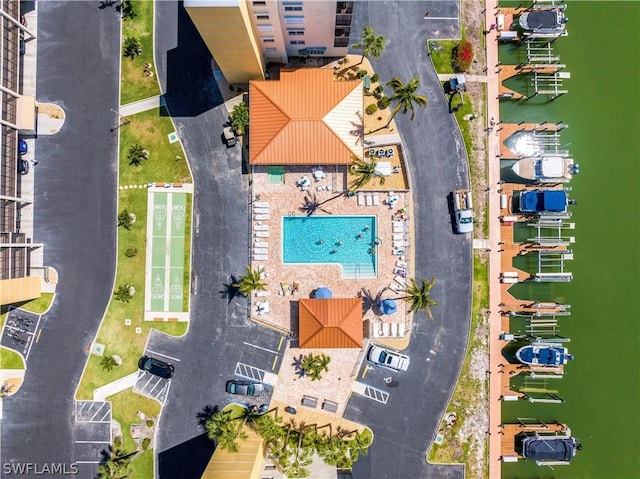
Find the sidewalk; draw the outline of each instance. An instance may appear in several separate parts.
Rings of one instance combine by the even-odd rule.
[[[158,95],[153,97],[148,98],[124,105],[119,108],[119,114],[122,116],[128,116],[160,107],[165,105],[165,100],[163,95]]]
[[[501,415],[501,379],[498,365],[501,361],[501,349],[499,340],[501,321],[499,302],[501,302],[499,277],[500,265],[500,256],[498,244],[501,240],[500,222],[498,218],[500,214],[499,194],[500,164],[496,154],[500,149],[499,135],[497,128],[488,135],[487,152],[489,199],[488,205],[489,245],[490,250],[488,274],[489,294],[489,369],[492,373],[489,378],[489,479],[501,479],[501,437],[500,433]],[[487,123],[489,128],[491,122],[500,123],[500,113],[498,95],[500,78],[497,72],[498,56],[497,30],[491,30],[486,35],[487,95]],[[485,25],[491,25],[496,23],[497,0],[486,0]]]
[[[95,401],[105,401],[107,397],[116,394],[134,386],[137,380],[138,375],[138,371],[137,371],[126,376],[100,387],[95,389],[93,399]]]

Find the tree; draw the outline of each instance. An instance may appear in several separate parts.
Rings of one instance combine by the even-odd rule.
[[[437,302],[430,297],[430,291],[437,281],[433,278],[428,282],[423,279],[421,281],[421,286],[418,286],[414,278],[409,278],[409,285],[405,291],[407,296],[400,298],[411,304],[411,310],[414,314],[420,310],[424,310],[432,320],[433,318],[430,308],[438,304]]]
[[[133,225],[133,221],[131,216],[129,212],[125,208],[118,216],[118,227],[122,227],[126,229],[126,230],[130,230],[131,226]]]
[[[102,451],[103,458],[98,468],[98,479],[124,479],[129,477],[129,467],[131,460],[138,452],[129,452],[124,449],[121,444],[114,441],[114,445],[109,447],[109,451]]]
[[[385,37],[381,35],[377,35],[373,27],[368,26],[363,29],[361,36],[361,41],[352,45],[352,48],[362,50],[362,56],[360,62],[357,64],[361,64],[364,60],[365,56],[377,59],[382,55],[386,47],[386,42]]]
[[[346,442],[342,439],[336,436],[328,436],[321,446],[318,453],[323,459],[326,464],[336,466],[343,469],[351,469],[353,463],[348,456],[348,447]]]
[[[238,452],[240,448],[239,441],[248,439],[248,436],[243,430],[243,423],[239,422],[229,414],[229,410],[224,412],[217,412],[211,415],[204,423],[204,428],[209,439],[216,441],[218,446],[223,450],[231,452]]]
[[[416,91],[419,86],[419,81],[418,77],[413,77],[406,85],[397,77],[395,77],[387,83],[387,86],[391,87],[394,93],[389,97],[391,101],[397,102],[397,104],[389,118],[386,127],[388,128],[391,122],[401,109],[403,114],[405,114],[410,110],[412,114],[410,119],[413,121],[415,114],[414,103],[419,106],[424,107],[427,105],[427,101],[426,97],[416,94]]]
[[[242,102],[235,105],[230,114],[230,119],[232,128],[240,135],[244,134],[249,124],[249,109],[247,105],[243,102]]]
[[[322,206],[331,201],[344,195],[341,193],[335,195],[323,201],[319,201],[316,195],[308,192],[304,199],[304,204],[300,208],[301,211],[305,212],[307,216],[310,216],[319,210],[327,214],[331,214],[329,211],[325,210]]]
[[[142,53],[142,46],[139,40],[135,37],[126,37],[123,44],[124,56],[128,58],[133,59]]]
[[[13,387],[8,381],[4,381],[0,387],[0,398],[2,398],[8,396],[11,391]]]
[[[118,365],[118,364],[114,357],[112,356],[103,356],[100,363],[103,370],[107,371],[111,371],[114,367]]]
[[[312,352],[303,358],[301,362],[301,367],[307,376],[309,376],[312,381],[319,380],[322,378],[321,374],[325,371],[329,372],[328,371],[328,365],[330,362],[330,357],[324,354],[314,356]]]
[[[354,177],[349,185],[350,191],[354,192],[359,190],[372,180],[375,177],[379,179],[380,185],[385,184],[385,178],[376,170],[377,162],[375,159],[370,160],[361,159],[354,157],[351,166],[351,172]]]
[[[231,285],[237,289],[245,298],[250,296],[250,295],[254,290],[265,291],[267,284],[263,279],[264,269],[259,267],[257,270],[252,270],[250,266],[246,267],[247,274],[240,277],[240,281]]]
[[[355,463],[358,459],[360,454],[366,455],[368,451],[368,447],[372,444],[370,438],[358,431],[355,432],[355,437],[347,443],[349,451],[349,458]]]
[[[250,423],[250,426],[264,439],[269,446],[284,438],[284,430],[282,424],[282,417],[273,417],[268,414],[264,414],[257,418],[257,419]]]
[[[142,165],[142,161],[148,159],[150,153],[144,147],[139,144],[134,144],[130,146],[128,151],[127,158],[129,162],[129,165],[138,166]]]
[[[125,285],[120,285],[116,291],[114,293],[115,299],[122,302],[129,302],[132,296],[131,291],[132,285],[130,284],[123,284]]]
[[[120,7],[119,7],[122,14],[123,19],[129,19],[133,20],[137,15],[134,8],[134,4],[132,0],[122,0]]]

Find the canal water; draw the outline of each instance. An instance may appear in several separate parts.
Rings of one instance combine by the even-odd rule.
[[[567,270],[573,272],[573,282],[517,285],[510,291],[521,299],[553,300],[571,305],[571,316],[560,319],[560,334],[571,339],[567,346],[575,359],[566,366],[564,377],[552,385],[566,402],[562,404],[531,404],[524,401],[503,404],[502,420],[506,423],[526,418],[567,423],[583,447],[570,466],[538,467],[532,462],[503,465],[503,478],[636,479],[640,477],[640,225],[640,1],[569,1],[567,11],[569,35],[554,42],[553,49],[572,76],[564,84],[569,93],[550,103],[544,103],[545,98],[537,97],[535,101],[512,103],[502,100],[501,112],[502,121],[562,121],[569,125],[560,138],[580,166],[580,173],[571,182],[570,197],[578,201],[578,205],[570,207],[576,242],[572,247],[575,259],[567,262]],[[504,65],[519,54],[511,46],[501,46],[500,57]]]

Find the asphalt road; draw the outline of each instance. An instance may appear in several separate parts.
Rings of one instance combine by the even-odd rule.
[[[44,264],[54,266],[59,273],[58,293],[53,308],[42,317],[40,338],[31,349],[25,383],[16,395],[3,401],[3,418],[0,422],[1,463],[64,463],[68,469],[79,457],[76,428],[72,418],[74,392],[87,357],[86,349],[93,339],[109,298],[115,266],[116,168],[116,134],[109,132],[118,119],[109,110],[118,106],[119,50],[119,21],[113,10],[99,10],[96,2],[38,2],[37,101],[61,104],[66,113],[66,123],[57,135],[36,138],[36,157],[39,162],[35,172],[35,241],[45,243]],[[82,465],[79,477],[92,477]],[[2,469],[3,477],[17,477]]]
[[[468,187],[467,160],[463,142],[426,52],[426,39],[456,37],[458,30],[458,2],[404,2],[356,2],[351,41],[356,42],[358,33],[369,24],[388,39],[386,50],[379,60],[373,60],[374,69],[385,82],[396,75],[406,82],[416,75],[420,80],[419,93],[427,97],[429,103],[426,109],[418,108],[413,123],[409,115],[398,115],[396,121],[403,143],[410,173],[414,203],[416,278],[437,278],[431,296],[440,303],[432,309],[435,320],[431,322],[424,313],[416,314],[410,347],[405,351],[412,359],[409,370],[397,376],[397,383],[391,383],[389,401],[384,405],[353,394],[344,416],[372,427],[376,438],[368,455],[360,458],[352,470],[356,479],[407,478],[434,478],[463,477],[463,466],[439,466],[427,464],[425,457],[436,433],[459,372],[464,355],[469,332],[472,270],[471,237],[454,234],[447,195],[455,188]],[[424,20],[425,8],[429,8],[429,16]]]
[[[240,146],[228,149],[221,143],[222,126],[228,116],[212,74],[210,55],[183,8],[174,2],[156,2],[156,65],[166,100],[189,159],[195,183],[193,240],[191,321],[188,333],[184,338],[169,338],[161,334],[153,334],[149,341],[148,349],[179,359],[160,422],[157,448],[158,454],[158,474],[160,478],[199,478],[213,451],[213,443],[205,437],[196,417],[208,406],[223,407],[231,398],[224,391],[224,383],[233,377],[238,362],[271,372],[279,343],[282,336],[247,319],[247,301],[242,298],[227,298],[225,285],[232,284],[231,275],[242,275],[249,260],[248,179],[243,172]],[[255,405],[268,402],[269,394],[251,400]],[[275,373],[279,367],[279,360],[275,360]]]

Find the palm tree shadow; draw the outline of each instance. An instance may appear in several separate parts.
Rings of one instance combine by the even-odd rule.
[[[230,279],[229,283],[223,284],[223,290],[220,291],[221,297],[227,298],[229,304],[237,297],[242,295],[239,290],[240,287],[234,286],[239,283],[239,278],[232,274],[230,275]]]
[[[389,289],[386,287],[381,290],[374,296],[372,295],[371,291],[363,287],[357,294],[363,299],[363,315],[370,311],[372,311],[374,315],[378,316],[382,316],[384,314],[380,308],[380,303],[382,299],[382,295]]]
[[[196,415],[197,420],[200,427],[204,428],[207,421],[209,419],[215,414],[219,412],[220,410],[219,406],[214,406],[209,404],[204,407],[202,411],[198,412]]]
[[[293,361],[291,364],[295,369],[295,374],[300,378],[304,377],[305,373],[302,367],[302,361],[304,357],[305,356],[301,354],[299,357],[294,357]]]

